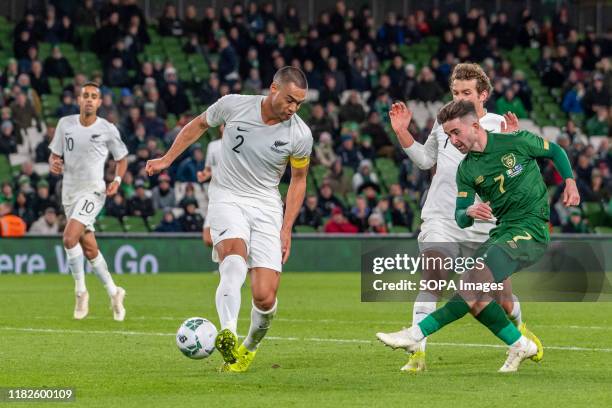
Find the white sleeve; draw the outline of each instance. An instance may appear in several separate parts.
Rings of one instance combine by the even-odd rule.
[[[305,125],[299,129],[300,134],[295,141],[292,148],[290,158],[290,165],[295,168],[302,168],[308,165],[310,161],[310,157],[312,153],[313,145],[313,138],[310,129]]]
[[[53,139],[52,140],[49,145],[49,148],[52,153],[59,156],[63,156],[64,150],[64,133],[63,126],[64,120],[60,119],[56,127]]]
[[[212,142],[210,142],[207,147],[207,149],[205,159],[205,167],[212,167],[212,152],[210,147]]]
[[[114,125],[110,124],[110,138],[108,139],[107,146],[112,155],[114,160],[118,161],[124,158],[128,155],[128,151],[126,146],[123,142],[121,138],[120,134],[118,130]]]
[[[234,100],[236,95],[230,94],[224,96],[216,101],[215,103],[208,107],[208,108],[205,112],[206,117],[206,121],[210,127],[217,127],[227,122],[230,117],[232,108],[236,101]]]
[[[410,147],[403,149],[408,156],[416,165],[419,169],[424,170],[432,168],[437,163],[438,147],[438,140],[435,133],[439,125],[436,123],[426,141],[424,144],[415,141]]]

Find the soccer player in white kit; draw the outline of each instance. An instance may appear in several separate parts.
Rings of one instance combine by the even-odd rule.
[[[197,176],[198,182],[202,183],[210,181],[220,161],[222,142],[221,138],[219,138],[210,142],[207,146],[207,150],[205,160],[205,168],[201,171],[197,171]],[[203,227],[203,240],[206,246],[211,247],[213,246],[212,237],[210,231],[210,219],[207,212]],[[221,136],[223,135],[223,124],[219,127]],[[206,191],[206,192],[208,196],[208,191]]]
[[[225,362],[220,371],[243,372],[249,368],[260,342],[266,334],[277,308],[277,293],[282,267],[290,253],[292,227],[304,199],[307,175],[313,140],[310,129],[296,113],[306,97],[307,81],[302,71],[292,67],[283,67],[275,73],[268,96],[228,95],[223,97],[183,128],[164,157],[147,162],[147,174],[153,174],[167,168],[189,145],[193,143],[209,128],[225,124],[220,160],[209,188],[209,216],[213,243],[213,260],[219,262],[220,281],[216,294],[216,304],[221,326],[215,343]],[[240,290],[250,269],[252,304],[250,329],[243,343],[237,347],[237,322],[241,300]],[[291,167],[291,179],[284,213],[278,185],[288,163]]]
[[[123,288],[116,286],[109,272],[107,264],[98,247],[94,234],[94,226],[95,218],[104,206],[106,196],[116,195],[127,166],[127,150],[116,127],[105,119],[97,117],[96,113],[101,103],[100,87],[96,83],[90,82],[83,85],[78,100],[81,113],[60,118],[54,136],[49,146],[51,153],[49,160],[51,173],[63,174],[62,191],[62,203],[68,221],[63,233],[63,242],[66,253],[69,269],[75,281],[76,300],[73,318],[80,320],[87,316],[89,295],[85,285],[84,268],[84,256],[88,259],[94,272],[103,284],[110,298],[114,321],[123,321],[126,313],[123,302],[126,293]],[[114,180],[107,187],[104,179],[104,167],[109,151],[117,162]]]
[[[428,258],[439,258],[464,256],[470,256],[477,247],[489,238],[489,232],[495,225],[495,220],[487,221],[476,220],[471,228],[462,229],[457,225],[454,215],[457,192],[456,177],[458,165],[465,156],[450,143],[440,123],[435,123],[428,138],[424,144],[416,142],[408,129],[413,113],[402,103],[394,103],[390,112],[391,123],[401,145],[408,156],[420,169],[429,169],[436,165],[436,170],[421,215],[423,222],[418,239],[420,251]],[[454,68],[449,81],[454,100],[467,100],[474,103],[482,127],[488,131],[499,132],[510,132],[518,129],[518,119],[514,114],[508,113],[503,116],[486,112],[484,105],[492,89],[489,79],[478,64],[461,63]],[[440,294],[436,292],[420,291],[413,305],[413,325],[417,324],[429,314],[435,311]],[[500,302],[511,321],[524,332],[532,335],[522,323],[520,304],[511,291],[509,282],[505,282],[504,288],[508,288],[507,296]],[[418,350],[410,354],[408,362],[401,368],[402,371],[415,372],[425,371],[425,355],[426,341],[423,339]],[[424,270],[423,279],[435,279],[446,275],[448,271]],[[385,339],[392,338],[402,332],[395,333],[378,333],[379,339],[386,343]]]

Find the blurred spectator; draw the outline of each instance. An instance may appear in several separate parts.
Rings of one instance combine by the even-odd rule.
[[[6,202],[12,205],[15,203],[16,199],[13,189],[12,184],[7,181],[6,181],[2,183],[0,193],[0,203],[2,203]]]
[[[17,145],[14,132],[14,126],[10,120],[6,120],[2,122],[0,130],[0,155],[5,155],[7,156],[12,153],[16,153],[17,149]]]
[[[413,218],[413,214],[410,208],[402,197],[394,197],[392,201],[392,208],[391,212],[392,218],[392,222],[393,226],[399,226],[403,227],[412,228]]]
[[[12,116],[15,127],[16,143],[21,144],[21,131],[26,129],[32,126],[32,122],[35,121],[37,129],[41,129],[41,120],[32,103],[28,100],[26,95],[22,92],[21,92],[16,95],[14,102],[12,102],[11,107]]]
[[[167,233],[178,232],[182,232],[181,226],[175,218],[171,208],[164,209],[164,214],[162,220],[159,225],[157,225],[154,231],[157,232]]]
[[[362,134],[371,135],[373,147],[376,149],[379,156],[392,157],[395,153],[395,148],[383,126],[381,124],[380,115],[375,111],[370,111],[367,122],[361,129]]]
[[[165,173],[158,176],[158,186],[154,187],[152,191],[153,205],[156,211],[167,207],[172,208],[176,206],[175,195],[174,189],[170,186],[170,177]]]
[[[336,161],[337,157],[334,151],[332,138],[330,132],[322,132],[319,136],[319,141],[315,144],[314,149],[315,156],[318,163],[324,166],[329,168]]]
[[[219,58],[218,73],[221,80],[228,81],[235,81],[239,79],[238,68],[238,55],[227,38],[224,36],[219,39]]]
[[[194,145],[191,150],[191,155],[187,158],[182,161],[179,165],[176,172],[176,180],[182,182],[190,182],[194,183],[197,182],[197,171],[204,169],[205,164],[204,159],[204,155],[201,146],[197,145]]]
[[[350,223],[344,215],[341,207],[334,207],[331,213],[331,218],[327,222],[324,227],[324,231],[327,233],[355,233],[359,232],[358,228],[354,225]]]
[[[177,83],[173,81],[167,83],[163,97],[165,106],[167,106],[168,112],[176,115],[180,115],[184,113],[190,109],[190,104],[186,94],[183,89],[179,87]]]
[[[13,48],[13,54],[17,60],[28,59],[28,50],[32,47],[36,48],[37,46],[36,41],[32,37],[30,31],[24,31],[26,30],[20,32],[18,37],[15,38]]]
[[[385,234],[388,232],[383,218],[380,214],[375,212],[371,214],[368,218],[368,227],[367,232],[379,234]]]
[[[585,94],[584,84],[581,82],[577,82],[572,89],[567,92],[564,97],[562,103],[562,108],[564,112],[569,113],[584,113],[582,102],[582,100]]]
[[[348,193],[352,192],[352,178],[350,174],[344,168],[340,159],[336,159],[324,177],[324,182],[330,185],[330,186],[335,193],[341,196],[344,196]]]
[[[100,28],[95,33],[91,42],[92,51],[93,51],[102,56],[107,56],[116,42],[122,35],[122,29],[120,26],[120,17],[118,11],[114,11],[109,14],[108,18],[102,17],[103,22]]]
[[[49,183],[43,179],[38,182],[36,186],[36,194],[35,198],[31,204],[36,217],[40,217],[47,208],[52,208],[57,210],[56,200],[51,197],[49,191]]]
[[[609,120],[608,109],[607,107],[594,105],[593,108],[595,115],[590,118],[586,123],[585,129],[588,136],[607,136],[609,132]]]
[[[27,228],[26,224],[23,219],[19,217],[19,215],[12,213],[12,208],[10,203],[6,202],[0,204],[0,237],[6,238],[13,237],[20,237],[24,236]]]
[[[503,97],[497,100],[496,105],[496,110],[498,114],[504,114],[508,112],[512,112],[520,119],[529,118],[526,112],[523,104],[521,100],[515,96],[515,94],[512,88],[508,87],[505,91]]]
[[[355,204],[351,210],[351,213],[349,218],[350,222],[358,228],[359,232],[365,232],[368,227],[368,219],[371,213],[371,210],[368,206],[366,199],[362,196],[357,196],[356,199]]]
[[[106,210],[106,215],[117,218],[121,220],[128,215],[128,209],[126,201],[122,193],[120,192],[111,197],[107,198],[107,201],[105,206]]]
[[[316,195],[309,194],[306,199],[300,211],[297,221],[296,225],[304,225],[309,226],[317,230],[322,224],[323,217],[320,209],[318,205],[318,199]]]
[[[28,232],[31,234],[46,235],[54,235],[59,234],[59,222],[57,216],[55,207],[49,207],[44,210],[43,214],[32,224]]]
[[[600,203],[607,202],[610,198],[610,185],[604,179],[603,175],[599,169],[593,169],[591,176],[591,181],[586,189],[585,194],[581,197],[582,201],[589,202],[596,202]]]
[[[153,215],[155,211],[154,211],[152,199],[147,196],[147,192],[145,189],[145,184],[143,180],[137,179],[134,184],[136,189],[136,194],[128,202],[128,211],[129,215],[134,216],[145,218]]]
[[[356,91],[351,91],[348,99],[346,103],[341,106],[339,114],[339,120],[342,122],[346,122],[348,121],[360,123],[364,121],[365,117],[365,111],[363,107],[361,98],[360,94]]]
[[[163,36],[170,36],[179,37],[183,35],[183,26],[181,20],[177,17],[176,8],[174,4],[170,3],[166,3],[162,17],[160,17],[158,21],[159,27],[159,34]]]
[[[343,209],[343,204],[334,194],[330,184],[325,182],[324,182],[319,190],[318,201],[318,205],[320,210],[323,217],[329,217],[333,208],[337,207]]]
[[[98,16],[97,12],[94,7],[94,0],[84,0],[77,8],[75,15],[75,21],[74,21],[77,26],[85,26],[96,27],[98,24]]]
[[[55,113],[56,118],[61,118],[70,115],[79,114],[79,108],[76,104],[72,92],[68,91],[64,91],[62,97],[62,103],[57,109]]]
[[[14,207],[12,214],[13,214],[23,220],[28,228],[37,218],[37,216],[31,206],[28,200],[26,193],[22,191],[18,191]]]
[[[31,84],[32,88],[36,91],[38,95],[49,94],[51,93],[49,82],[46,73],[43,72],[43,67],[40,61],[37,60],[32,62],[30,77]]]
[[[440,100],[444,94],[444,92],[436,80],[433,71],[428,67],[423,67],[420,73],[418,81],[413,90],[413,97],[418,100],[425,102],[434,102]]]
[[[570,216],[565,225],[563,225],[562,230],[563,233],[588,233],[590,232],[587,224],[585,220],[583,220],[581,211],[577,208],[570,209]]]
[[[342,143],[337,152],[337,154],[341,160],[343,166],[347,166],[352,168],[352,169],[356,170],[363,158],[360,151],[355,147],[355,143],[353,137],[349,135],[344,135],[340,138]]]
[[[334,133],[334,124],[332,120],[326,113],[321,103],[315,103],[312,107],[311,117],[308,123],[309,127],[311,128],[312,134],[315,139],[319,137],[321,133],[326,132],[332,134]]]
[[[105,70],[105,79],[104,83],[111,87],[122,87],[129,86],[130,80],[127,68],[125,67],[122,59],[118,57],[114,57],[111,61],[111,65]]]
[[[109,120],[109,117],[119,118],[119,112],[117,107],[113,101],[113,93],[109,90],[104,90],[102,93],[102,101],[101,105],[98,109],[97,114],[98,116]]]
[[[59,47],[57,45],[52,48],[52,52],[50,56],[45,60],[44,67],[44,71],[48,77],[63,78],[70,77],[74,76],[74,72],[72,67],[67,59],[63,55]]]
[[[376,158],[377,153],[372,144],[372,139],[369,135],[365,134],[360,138],[360,147],[359,145],[360,152],[364,159],[369,160],[373,162]]]
[[[604,87],[604,76],[600,73],[594,73],[592,86],[585,92],[582,102],[586,113],[589,117],[595,114],[597,114],[596,109],[597,106],[608,107],[610,106],[610,91]]]
[[[184,232],[202,232],[203,222],[204,222],[202,216],[196,211],[197,207],[197,202],[194,198],[190,198],[190,199],[182,201],[182,206],[184,210],[184,214],[179,218],[179,223],[181,227]]]
[[[353,175],[352,183],[353,191],[356,192],[362,190],[364,185],[379,185],[378,177],[372,168],[374,166],[370,160],[364,159],[359,163],[359,167],[357,172]]]
[[[144,109],[145,115],[142,121],[146,131],[146,134],[159,138],[162,138],[166,130],[165,124],[163,120],[157,116],[155,109],[155,105],[150,102],[144,103]]]

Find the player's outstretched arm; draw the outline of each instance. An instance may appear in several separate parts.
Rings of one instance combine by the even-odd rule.
[[[408,156],[420,169],[424,170],[429,169],[435,165],[437,160],[437,140],[435,135],[430,135],[424,145],[416,141],[408,129],[413,114],[403,102],[397,102],[392,105],[389,115],[394,132],[398,138],[398,140],[404,151]]]
[[[165,155],[160,158],[147,161],[146,167],[146,171],[149,176],[160,172],[170,166],[178,156],[182,153],[192,144],[197,141],[206,130],[208,130],[209,126],[206,120],[206,111],[204,113],[195,118],[182,128],[172,145]]]
[[[308,163],[304,166],[298,168],[291,166],[291,179],[286,198],[286,206],[284,215],[283,224],[281,231],[282,259],[283,264],[286,262],[290,254],[291,242],[291,235],[294,222],[298,215],[304,200],[307,185]]]

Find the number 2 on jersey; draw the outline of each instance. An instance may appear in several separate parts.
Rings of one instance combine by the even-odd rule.
[[[231,149],[237,153],[241,153],[239,152],[241,151],[237,150],[244,142],[244,137],[241,135],[237,135],[236,138],[236,140],[240,140],[238,144]]]
[[[500,182],[499,187],[499,189],[502,194],[505,193],[506,190],[504,188],[504,176],[505,175],[501,174],[493,179],[496,181],[498,181]]]

